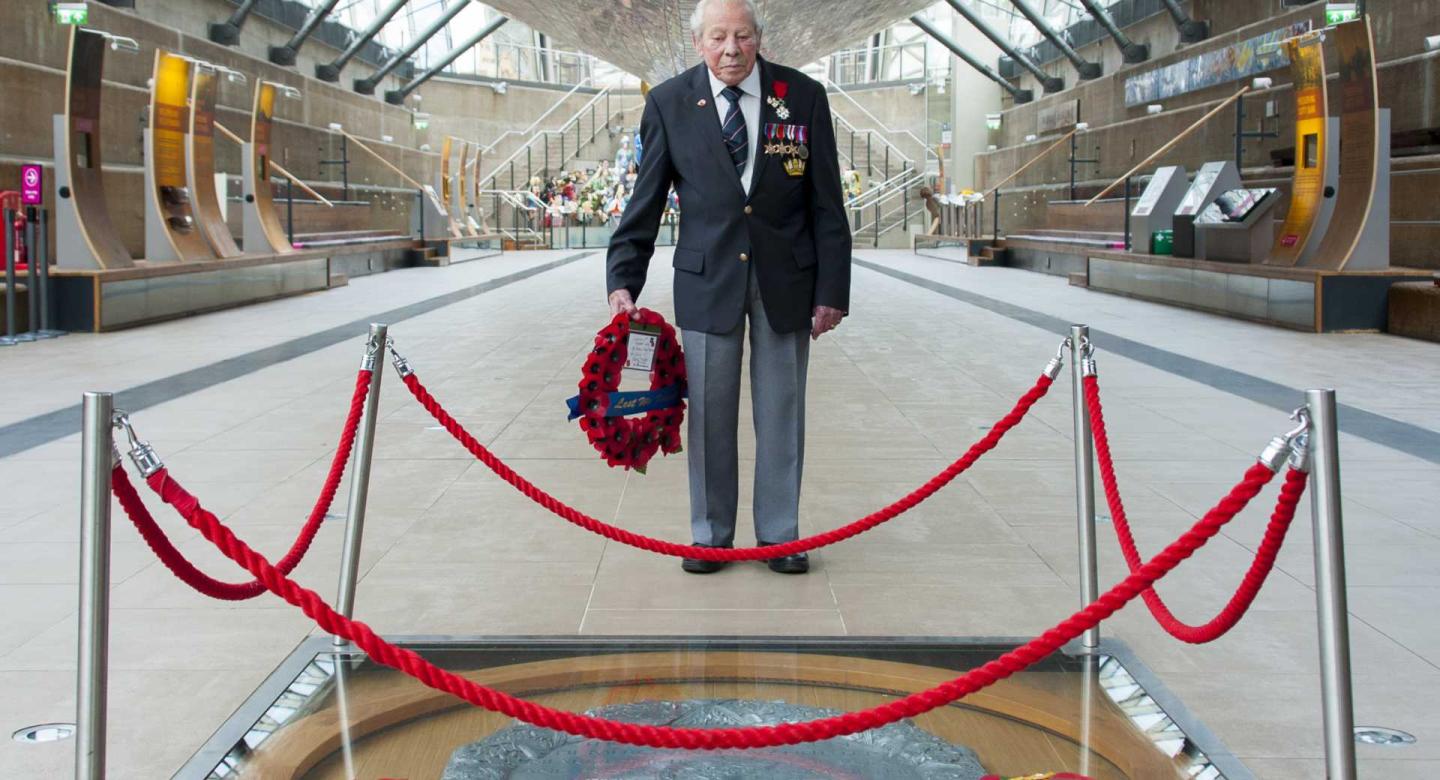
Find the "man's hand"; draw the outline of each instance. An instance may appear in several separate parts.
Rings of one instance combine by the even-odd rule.
[[[832,307],[821,305],[814,306],[812,325],[812,340],[816,340],[822,335],[838,326],[843,316],[843,311]]]
[[[639,312],[628,289],[620,288],[609,293],[608,300],[612,318],[623,311],[635,320],[639,320]]]

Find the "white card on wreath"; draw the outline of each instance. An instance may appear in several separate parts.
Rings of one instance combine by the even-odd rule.
[[[660,332],[637,327],[632,324],[627,343],[627,361],[622,368],[642,371],[648,373],[653,370],[655,354]]]

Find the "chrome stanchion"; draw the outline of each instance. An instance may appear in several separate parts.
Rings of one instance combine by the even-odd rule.
[[[1335,392],[1332,388],[1307,390],[1307,405],[1312,427],[1310,433],[1312,519],[1314,540],[1314,563],[1318,621],[1326,770],[1327,780],[1355,780],[1357,773],[1354,743],[1354,722],[1341,504],[1341,496]]]
[[[352,616],[358,578],[359,562],[373,450],[378,405],[383,368],[383,353],[387,338],[387,325],[378,323],[371,323],[362,366],[372,372],[356,440],[340,572],[338,597],[336,604],[337,611],[348,618]],[[337,646],[343,646],[346,641],[337,635],[332,642]]]
[[[112,431],[113,394],[101,392],[87,392],[83,394],[82,433],[81,516],[77,677],[76,757],[75,775],[78,780],[103,780],[105,775],[108,648],[108,598],[110,545],[111,471],[116,460]]]
[[[37,247],[35,261],[39,269],[40,329],[37,335],[42,338],[53,338],[66,335],[66,331],[54,329],[51,314],[50,280],[48,266],[48,210],[43,208],[38,211],[40,220],[37,229]]]
[[[0,337],[0,346],[12,346],[20,342],[16,335],[16,288],[14,230],[13,224],[15,212],[6,208],[3,212],[3,234],[5,286],[5,334]]]
[[[27,332],[31,340],[40,339],[39,302],[39,283],[36,256],[36,210],[33,206],[26,208],[26,225],[23,238],[27,256],[27,295],[28,325]]]
[[[1087,606],[1099,597],[1094,492],[1094,457],[1090,422],[1084,396],[1082,379],[1095,372],[1087,325],[1072,325],[1070,339],[1075,458],[1076,501],[1079,566],[1080,599],[1082,606]],[[1083,632],[1080,645],[1089,651],[1099,646],[1099,626]]]

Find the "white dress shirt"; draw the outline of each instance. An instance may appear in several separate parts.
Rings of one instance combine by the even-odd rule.
[[[761,113],[761,90],[760,67],[757,61],[748,76],[737,86],[743,93],[740,99],[740,109],[745,120],[749,152],[741,177],[742,188],[749,194],[757,151]],[[706,68],[714,98],[714,103],[722,128],[730,107],[730,101],[722,92],[728,86]]]

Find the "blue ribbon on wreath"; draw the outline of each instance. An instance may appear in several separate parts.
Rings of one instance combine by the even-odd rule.
[[[605,416],[609,417],[630,416],[677,406],[681,399],[688,396],[688,392],[682,392],[681,385],[677,383],[656,390],[636,391],[613,391],[609,393]],[[580,408],[580,395],[566,399],[566,404],[569,410],[568,420],[573,421],[582,415]]]

